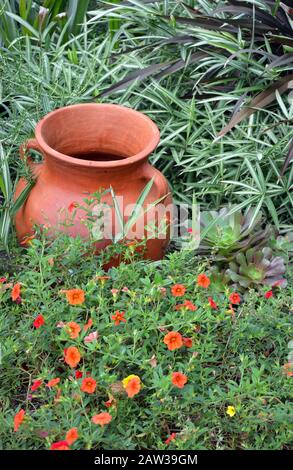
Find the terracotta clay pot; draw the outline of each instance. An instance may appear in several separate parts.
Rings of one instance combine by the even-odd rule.
[[[77,206],[84,206],[84,199],[90,194],[112,187],[117,197],[123,197],[123,208],[135,203],[148,182],[153,178],[153,184],[143,206],[162,199],[160,206],[169,207],[171,203],[170,191],[166,180],[162,174],[148,163],[148,156],[156,147],[159,141],[159,131],[156,125],[144,114],[125,107],[109,104],[79,104],[58,109],[48,114],[36,125],[35,138],[28,141],[20,148],[20,157],[25,158],[25,150],[35,149],[44,156],[41,164],[34,163],[29,156],[28,161],[36,178],[36,182],[24,204],[16,215],[15,222],[17,235],[20,242],[28,236],[34,233],[34,225],[44,225],[62,230],[71,236],[89,237],[89,232],[84,223],[85,211]],[[168,232],[165,236],[156,236],[148,240],[145,256],[153,260],[162,259],[169,237]],[[170,213],[158,213],[157,208],[153,207],[147,212],[147,226],[151,220],[157,228],[164,217],[170,220]],[[102,196],[102,202],[106,204],[113,220],[112,227],[113,234],[117,233],[117,222],[114,213],[112,193],[108,192]],[[112,242],[111,236],[107,236],[95,243],[98,251]],[[17,185],[15,197],[23,190],[26,183],[23,179]],[[68,226],[62,222],[73,214],[72,225]],[[146,223],[145,212],[139,219]],[[147,232],[143,232],[137,239],[141,239]],[[124,217],[126,221],[129,214]]]

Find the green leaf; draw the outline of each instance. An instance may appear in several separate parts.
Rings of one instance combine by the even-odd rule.
[[[39,38],[39,32],[30,25],[27,21],[23,19],[19,16],[13,13],[9,12],[6,13],[6,14],[20,24],[29,31],[37,38]]]
[[[248,106],[243,109],[233,116],[229,123],[219,132],[217,137],[222,137],[230,131],[234,127],[244,119],[255,113],[256,110],[262,109],[271,103],[276,100],[276,91],[280,92],[280,95],[290,88],[293,88],[293,73],[284,77],[271,85],[265,90],[260,93],[253,98]]]
[[[33,180],[29,182],[19,195],[18,197],[13,203],[10,209],[10,213],[11,217],[13,217],[25,202],[31,190],[35,183],[35,181]]]

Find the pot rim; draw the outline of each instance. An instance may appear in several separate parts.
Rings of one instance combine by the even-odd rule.
[[[47,114],[37,123],[35,131],[36,139],[44,153],[48,154],[53,157],[66,163],[80,167],[103,168],[105,169],[110,168],[115,168],[124,167],[140,161],[146,159],[147,156],[151,154],[158,144],[160,139],[160,132],[157,126],[149,117],[142,113],[131,108],[115,104],[101,103],[81,103],[58,108]],[[42,135],[43,126],[49,118],[62,112],[67,109],[78,108],[92,107],[99,107],[102,111],[102,108],[107,109],[112,108],[121,109],[125,112],[135,114],[140,120],[144,120],[149,127],[153,132],[153,136],[148,144],[143,150],[133,156],[127,157],[121,160],[100,161],[96,161],[80,159],[61,153],[48,145]]]

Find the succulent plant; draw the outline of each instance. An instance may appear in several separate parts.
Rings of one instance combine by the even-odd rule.
[[[226,275],[235,283],[245,288],[251,287],[257,285],[267,285],[272,286],[276,284],[285,287],[288,282],[282,277],[286,270],[283,257],[273,257],[273,253],[271,249],[267,247],[262,248],[264,249],[256,251],[254,248],[247,249],[246,253],[241,253],[237,254],[234,260],[229,263],[229,269],[226,270]]]
[[[275,253],[282,256],[289,262],[293,257],[293,232],[289,232],[285,234],[285,235],[274,238],[271,240],[270,245]]]
[[[228,261],[233,259],[237,253],[245,251],[249,248],[259,248],[265,245],[272,234],[272,228],[268,225],[264,226],[263,215],[259,212],[254,219],[254,209],[250,208],[243,213],[239,210],[231,214],[232,206],[227,206],[218,211],[206,211],[201,213],[201,233],[205,232],[199,246],[199,252],[203,254],[214,254],[217,260],[223,259]]]

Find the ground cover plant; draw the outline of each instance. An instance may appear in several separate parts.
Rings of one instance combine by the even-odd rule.
[[[41,239],[34,239],[14,260],[15,274],[1,280],[1,376],[1,446],[5,448],[32,449],[67,446],[73,449],[91,448],[122,449],[149,448],[208,449],[286,449],[292,445],[292,431],[290,420],[291,369],[288,363],[288,344],[292,336],[292,324],[290,320],[292,289],[252,290],[246,299],[229,288],[217,293],[209,279],[209,265],[205,260],[192,258],[188,252],[175,252],[159,263],[136,262],[113,269],[106,275],[98,265],[96,257],[80,258],[84,245],[81,241],[62,238],[49,245]]]
[[[1,5],[0,14],[0,141],[0,366],[2,379],[0,389],[0,449],[292,449],[292,266],[292,119],[293,105],[290,81],[292,62],[292,13],[289,2],[187,0],[183,2],[130,0],[126,2],[90,2],[60,1],[54,10],[53,2],[8,2],[13,11]],[[184,249],[189,238],[172,243],[164,260],[152,264],[135,255],[133,246],[117,242],[112,251],[124,255],[126,263],[105,273],[102,266],[106,257],[92,254],[90,243],[58,235],[55,241],[48,241],[37,227],[36,236],[17,246],[12,218],[35,184],[27,164],[19,159],[19,145],[34,135],[35,126],[42,116],[56,108],[81,102],[113,102],[144,112],[158,124],[162,138],[150,161],[167,176],[175,202],[198,203],[201,210],[201,238],[199,248]],[[20,176],[25,176],[29,184],[19,200],[13,202],[13,191]],[[40,161],[43,156],[33,153],[33,160]]]

